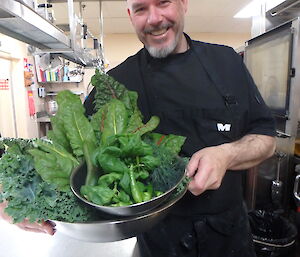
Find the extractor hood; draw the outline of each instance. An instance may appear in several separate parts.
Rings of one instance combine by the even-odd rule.
[[[12,0],[0,0],[0,33],[4,34],[36,47],[43,51],[51,52],[51,51],[62,56],[71,61],[85,66],[89,66],[93,65],[95,57],[92,56],[83,49],[78,46],[72,48],[71,40],[63,31],[47,20],[45,19],[29,7],[19,2]]]
[[[282,24],[292,20],[296,18],[296,17],[300,17],[300,0],[287,0],[285,1],[266,12],[266,30],[270,30],[281,25]]]

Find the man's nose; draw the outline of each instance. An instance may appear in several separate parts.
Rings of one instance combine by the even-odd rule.
[[[150,25],[156,25],[162,22],[163,18],[161,13],[160,10],[155,7],[152,7],[149,9],[147,23]]]

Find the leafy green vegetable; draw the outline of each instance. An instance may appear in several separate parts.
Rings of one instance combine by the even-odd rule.
[[[59,190],[65,191],[69,191],[69,178],[74,168],[80,164],[70,153],[65,150],[62,146],[55,143],[51,143],[41,140],[37,140],[34,144],[41,150],[33,149],[27,151],[34,157],[35,164],[35,168],[45,182],[51,183],[57,186]]]
[[[72,148],[74,154],[78,157],[83,157],[83,146],[84,142],[90,145],[91,151],[96,148],[95,141],[96,143],[96,138],[92,127],[88,120],[84,114],[85,111],[83,106],[79,97],[73,94],[69,90],[59,92],[56,98],[59,107],[59,111],[60,119],[63,120],[63,125],[68,139]]]
[[[148,136],[148,140],[152,141],[150,142],[155,142],[158,146],[163,147],[167,149],[174,154],[179,154],[180,151],[182,146],[184,143],[186,138],[185,137],[171,134],[167,135],[163,135],[158,133],[150,133],[146,136]]]
[[[113,206],[123,206],[149,200],[167,190],[178,180],[183,171],[185,163],[177,156],[184,141],[184,137],[172,135],[164,135],[153,133],[159,123],[159,118],[154,116],[144,124],[142,115],[137,104],[138,96],[136,92],[129,91],[122,85],[109,76],[96,71],[92,79],[92,83],[97,89],[95,100],[97,112],[89,119],[84,116],[84,110],[80,98],[67,91],[62,91],[57,95],[58,109],[56,116],[51,118],[52,129],[48,134],[49,142],[42,140],[35,140],[34,144],[22,141],[4,143],[0,141],[0,147],[10,149],[0,160],[0,181],[3,185],[2,200],[7,200],[9,204],[6,210],[18,222],[26,217],[31,220],[52,219],[68,221],[82,221],[90,219],[92,212],[80,204],[70,190],[69,185],[69,180],[72,170],[82,162],[86,162],[87,172],[85,183],[80,192],[89,200],[99,204]]]
[[[9,205],[4,211],[13,218],[15,222],[19,222],[26,218],[31,222],[50,219],[71,222],[82,222],[95,219],[96,214],[93,210],[81,204],[71,191],[66,192],[58,191],[55,185],[45,182],[35,170],[33,159],[26,151],[33,149],[33,140],[17,139],[5,139],[0,141],[3,147],[5,144],[6,152],[0,160],[0,184],[2,184],[2,190],[0,193],[0,201],[7,200]]]
[[[101,135],[101,145],[105,146],[107,142],[106,142],[108,137],[118,134],[122,134],[125,129],[127,125],[128,119],[128,114],[126,110],[125,105],[120,101],[116,99],[112,99],[109,103],[107,107],[107,111],[105,115],[105,119],[103,121],[103,127]]]
[[[95,111],[97,111],[103,106],[109,102],[113,99],[118,99],[124,103],[129,114],[132,115],[134,111],[139,112],[137,108],[137,99],[138,97],[136,92],[130,91],[125,88],[125,86],[116,81],[114,78],[106,74],[98,72],[100,70],[96,70],[91,80],[92,85],[97,89],[95,96]]]

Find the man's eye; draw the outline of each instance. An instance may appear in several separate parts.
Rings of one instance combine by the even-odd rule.
[[[165,5],[169,3],[171,1],[167,0],[162,0],[161,2],[160,0],[160,5]]]
[[[136,9],[135,8],[134,13],[139,13],[145,10],[145,8],[144,7],[140,7]]]

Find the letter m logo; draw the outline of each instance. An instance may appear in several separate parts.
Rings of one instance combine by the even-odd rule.
[[[217,123],[217,127],[218,131],[230,131],[231,127],[231,124],[227,124]]]

